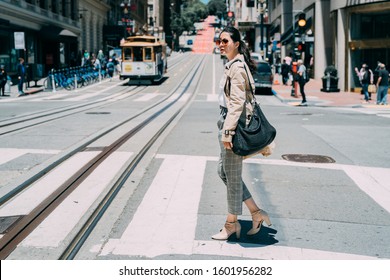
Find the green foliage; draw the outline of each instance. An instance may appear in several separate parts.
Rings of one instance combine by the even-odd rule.
[[[220,18],[221,18],[226,15],[226,4],[225,0],[210,0],[207,5],[208,11],[210,15],[214,15]]]
[[[178,37],[185,31],[190,31],[195,30],[194,23],[205,19],[208,15],[208,10],[206,5],[199,0],[183,0],[183,8],[181,14],[173,12],[171,15],[171,29]]]

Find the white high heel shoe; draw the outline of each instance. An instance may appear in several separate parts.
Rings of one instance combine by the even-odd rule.
[[[236,236],[238,240],[240,238],[241,226],[239,222],[237,221],[235,222],[226,222],[224,226],[219,233],[212,236],[212,239],[219,240],[226,240],[234,233],[236,233]]]
[[[270,221],[268,213],[266,211],[259,209],[261,210],[256,211],[252,213],[252,229],[247,232],[247,235],[253,235],[259,232],[262,224],[264,220],[266,222],[268,226],[271,226],[271,221]]]

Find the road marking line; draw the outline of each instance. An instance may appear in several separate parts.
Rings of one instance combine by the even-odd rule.
[[[165,158],[160,168],[132,220],[123,234],[120,240],[110,240],[107,249],[115,254],[148,255],[164,254],[169,252],[173,252],[183,254],[191,254],[194,240],[198,210],[202,188],[203,180],[207,161],[207,157],[185,156],[173,156],[165,155],[158,158]]]
[[[241,243],[234,244],[223,242],[195,240],[197,216],[205,169],[207,161],[217,161],[219,157],[183,156],[159,154],[155,156],[164,160],[153,181],[130,223],[123,233],[120,239],[110,239],[102,248],[100,255],[107,255],[112,254],[117,255],[154,257],[169,254],[182,254],[186,255],[197,254],[232,256],[261,259],[363,259],[375,259],[374,257],[334,252],[282,246],[260,246],[256,244],[248,244],[244,247]],[[354,166],[338,164],[324,164],[292,162],[283,160],[273,160],[252,158],[246,160],[247,163],[292,166],[342,170],[355,181],[360,188],[370,180],[374,180],[377,184],[388,183],[388,178],[379,176],[389,169]],[[378,203],[388,203],[376,200],[380,192],[388,191],[387,186],[376,191],[376,195],[371,187],[364,191]],[[97,246],[93,248],[94,252],[99,252]]]
[[[1,156],[0,161],[0,165],[10,161],[26,154],[57,154],[61,151],[59,150],[55,150],[35,149],[26,149],[6,148],[0,148],[0,152]]]
[[[243,246],[239,243],[232,243],[219,241],[212,241],[196,240],[194,243],[194,247],[193,254],[227,256],[234,257],[247,258],[271,260],[273,259],[280,260],[364,260],[379,259],[377,258],[368,256],[351,254],[326,251],[284,246],[267,246],[256,244],[244,244],[247,246]]]
[[[344,166],[343,169],[346,174],[355,182],[358,187],[368,195],[377,203],[387,210],[390,214],[390,173],[388,169],[382,168],[365,168],[357,166]]]
[[[157,95],[158,94],[148,93],[150,94],[145,94],[134,100],[136,102],[143,102],[148,101],[156,97]]]
[[[62,184],[70,177],[77,172],[78,169],[98,154],[100,152],[83,152],[75,155],[57,167],[52,171],[33,184],[26,190],[22,192],[6,203],[0,208],[0,216],[2,217],[6,216],[25,215],[29,213],[42,202],[42,198],[50,195]]]
[[[81,183],[79,187],[75,190],[31,233],[21,244],[21,246],[46,247],[58,247],[61,243],[80,221],[87,211],[88,212],[91,206],[115,177],[119,171],[134,153],[128,152],[115,152],[96,168],[86,180]]]

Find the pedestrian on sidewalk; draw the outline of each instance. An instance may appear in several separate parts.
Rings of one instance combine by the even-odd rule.
[[[3,64],[2,66],[1,64],[0,69],[0,94],[1,96],[5,96],[5,86],[7,82],[7,77],[8,79],[7,73]]]
[[[109,75],[110,79],[111,82],[114,74],[115,66],[113,62],[112,58],[110,58],[106,66],[108,75]]]
[[[286,59],[283,59],[283,62],[281,66],[281,70],[283,85],[287,85],[288,83],[289,78],[289,74],[291,71],[291,65],[287,64]]]
[[[23,87],[25,79],[26,70],[24,64],[24,60],[23,58],[19,58],[19,63],[17,67],[18,83],[18,92],[19,96],[21,96],[25,95],[24,90],[23,92]]]
[[[303,60],[299,59],[297,62],[298,69],[297,72],[297,77],[300,89],[300,92],[302,96],[302,102],[298,105],[301,106],[307,106],[307,102],[305,93],[304,88],[304,87],[306,83],[306,77],[307,73],[305,65],[303,64]]]
[[[271,226],[268,214],[259,208],[252,197],[242,178],[243,157],[235,154],[232,150],[232,138],[241,114],[246,105],[247,114],[251,114],[253,109],[250,103],[246,103],[247,95],[250,102],[252,98],[249,83],[254,87],[254,82],[251,72],[256,71],[256,67],[254,62],[250,57],[250,53],[248,48],[241,38],[239,31],[235,27],[227,26],[221,33],[216,43],[221,50],[221,54],[225,55],[228,61],[225,67],[224,75],[220,83],[219,102],[221,110],[221,114],[218,124],[219,131],[218,136],[220,147],[220,158],[218,164],[218,173],[227,188],[227,194],[228,214],[224,226],[220,232],[211,237],[216,240],[227,240],[231,235],[235,233],[238,239],[240,236],[241,226],[237,219],[238,215],[242,215],[242,209],[243,201],[252,214],[252,228],[246,235],[255,235],[259,230],[264,220]]]
[[[373,73],[366,63],[363,63],[361,68],[359,71],[357,67],[355,67],[355,71],[358,77],[361,84],[364,97],[366,103],[369,103],[369,100],[371,100],[371,94],[368,90],[369,84],[373,84],[374,82],[374,77]]]
[[[381,63],[379,66],[379,74],[377,84],[377,104],[383,105],[387,105],[387,97],[389,85],[389,72],[385,69],[385,64]]]

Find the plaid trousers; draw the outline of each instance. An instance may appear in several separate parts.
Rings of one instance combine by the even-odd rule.
[[[223,119],[222,116],[218,123],[219,131],[218,138],[220,146],[220,156],[218,164],[218,173],[227,188],[227,195],[228,213],[236,215],[242,215],[242,202],[252,197],[250,193],[242,179],[242,175],[243,157],[235,154],[231,149],[225,149],[221,140],[222,136]]]

